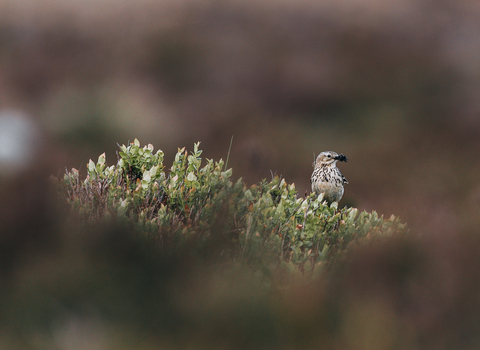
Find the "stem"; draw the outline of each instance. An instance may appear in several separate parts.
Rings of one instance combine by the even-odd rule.
[[[230,144],[227,156],[226,162],[224,168],[225,171],[227,169],[230,153],[233,141],[234,135],[232,135]]]

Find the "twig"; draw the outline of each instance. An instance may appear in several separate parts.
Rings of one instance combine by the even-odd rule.
[[[234,135],[232,135],[230,144],[227,156],[226,162],[224,168],[225,171],[227,168],[230,154],[233,141]]]

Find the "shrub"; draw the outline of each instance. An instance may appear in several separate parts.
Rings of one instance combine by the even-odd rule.
[[[338,203],[334,202],[329,206],[313,193],[303,198],[298,195],[294,186],[277,176],[270,181],[264,180],[252,186],[247,186],[241,178],[236,181],[232,181],[232,169],[227,169],[223,159],[216,162],[207,158],[203,166],[198,142],[190,154],[183,148],[178,151],[167,175],[163,162],[164,155],[162,151],[154,152],[153,145],[142,147],[136,138],[132,144],[120,146],[117,165],[107,166],[105,154],[100,155],[97,162],[89,161],[86,178],[82,180],[76,168],[66,172],[61,183],[61,191],[75,216],[85,223],[104,221],[116,221],[130,226],[136,235],[145,237],[164,249],[176,249],[180,247],[190,246],[199,253],[217,259],[226,259],[232,262],[252,263],[279,262],[291,268],[312,269],[339,256],[351,245],[386,235],[406,233],[405,225],[392,215],[388,220],[378,216],[376,212],[360,212],[355,208],[344,208],[338,211]]]

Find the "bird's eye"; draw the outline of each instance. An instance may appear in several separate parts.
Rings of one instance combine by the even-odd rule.
[[[329,158],[332,156],[330,154],[326,156]]]

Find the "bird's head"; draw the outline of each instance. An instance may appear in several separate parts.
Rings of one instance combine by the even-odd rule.
[[[326,152],[322,152],[317,156],[316,161],[313,166],[319,166],[323,164],[329,165],[330,166],[334,166],[338,160],[339,161],[345,162],[349,159],[344,155],[342,154],[338,155],[336,152],[330,151],[324,151]]]

